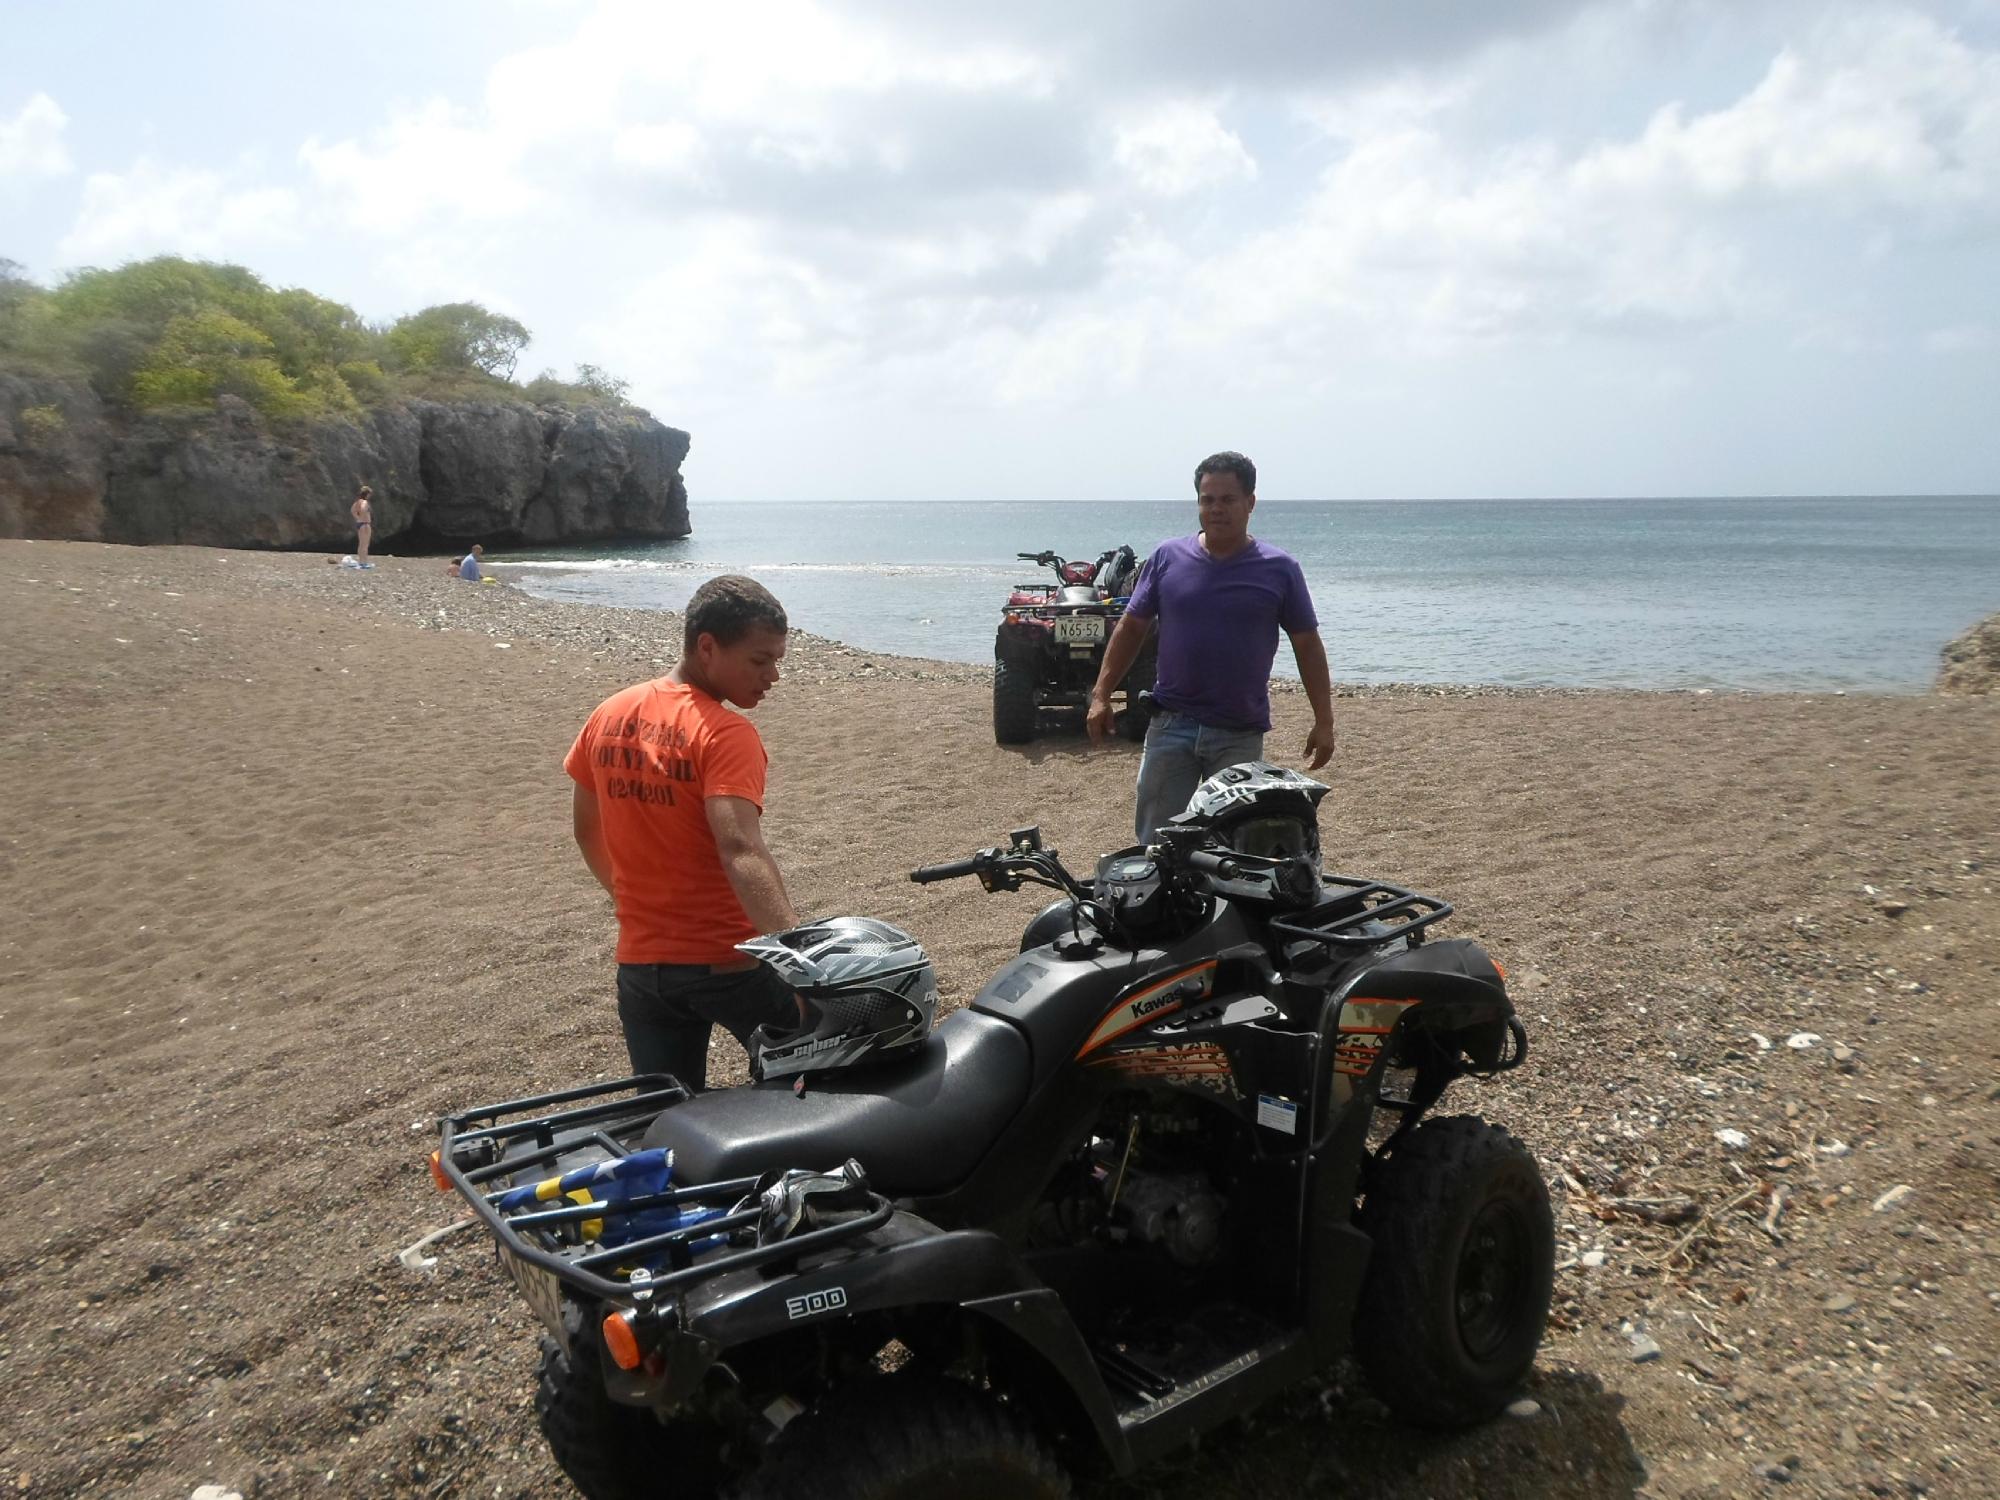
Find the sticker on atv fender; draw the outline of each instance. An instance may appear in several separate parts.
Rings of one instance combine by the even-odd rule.
[[[1103,1045],[1143,1025],[1181,1009],[1187,999],[1205,998],[1212,992],[1216,963],[1212,960],[1170,975],[1126,997],[1103,1018],[1077,1054],[1081,1058]],[[1196,995],[1185,997],[1176,992],[1176,987],[1193,980],[1199,986]]]
[[[1256,1118],[1258,1125],[1290,1135],[1295,1135],[1297,1131],[1298,1106],[1295,1102],[1275,1096],[1260,1094],[1257,1098]]]
[[[835,1287],[787,1299],[786,1304],[788,1319],[795,1320],[845,1308],[847,1304],[847,1293],[843,1287]]]
[[[1115,1052],[1091,1060],[1090,1066],[1110,1069],[1134,1080],[1190,1086],[1233,1100],[1241,1098],[1229,1057],[1223,1048],[1210,1042],[1172,1044]]]

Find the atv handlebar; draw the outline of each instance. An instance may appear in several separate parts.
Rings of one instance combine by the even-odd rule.
[[[1056,851],[1040,847],[1039,829],[1023,829],[1014,832],[1012,845],[982,849],[969,858],[920,867],[910,872],[909,880],[922,884],[976,875],[988,892],[1017,890],[1023,883],[1047,885],[1080,900],[1088,900],[1091,891],[1064,868]]]
[[[988,852],[983,852],[970,858],[924,866],[911,871],[908,879],[917,883],[930,883],[978,874],[988,859]]]
[[[1241,867],[1236,860],[1224,855],[1204,850],[1188,850],[1181,855],[1182,862],[1189,870],[1224,879],[1234,879],[1241,871]]]

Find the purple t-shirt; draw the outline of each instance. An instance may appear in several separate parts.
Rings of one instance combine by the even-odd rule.
[[[1171,539],[1156,546],[1127,607],[1130,614],[1159,620],[1158,669],[1154,695],[1159,706],[1218,728],[1264,731],[1270,728],[1268,682],[1281,628],[1288,633],[1316,630],[1318,622],[1301,569],[1288,553],[1256,539],[1227,559],[1212,559],[1195,536]]]

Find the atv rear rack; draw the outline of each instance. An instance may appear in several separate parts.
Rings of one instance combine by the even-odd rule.
[[[1286,917],[1273,916],[1268,923],[1269,929],[1284,936],[1340,948],[1366,948],[1415,934],[1454,912],[1451,903],[1369,878],[1327,876],[1322,878],[1330,893],[1309,909]]]
[[[507,1257],[553,1276],[566,1285],[597,1298],[629,1298],[636,1290],[676,1290],[722,1273],[793,1258],[869,1233],[890,1220],[894,1205],[871,1190],[868,1209],[852,1219],[759,1245],[753,1236],[763,1210],[754,1200],[776,1173],[681,1186],[616,1202],[573,1203],[512,1213],[501,1212],[483,1184],[527,1170],[595,1149],[601,1162],[626,1156],[660,1111],[690,1099],[689,1091],[668,1074],[649,1074],[483,1106],[443,1117],[435,1173],[467,1201]],[[682,1205],[724,1209],[722,1215],[614,1246],[551,1243],[545,1233],[567,1224],[606,1220]],[[697,1253],[696,1245],[721,1236],[725,1244]],[[653,1272],[643,1264],[665,1255],[666,1269]],[[526,1141],[534,1148],[511,1156],[508,1147]]]

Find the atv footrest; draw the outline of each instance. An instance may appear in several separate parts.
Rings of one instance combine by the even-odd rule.
[[[1162,1396],[1174,1388],[1175,1380],[1121,1343],[1114,1343],[1092,1350],[1107,1385],[1115,1392],[1140,1403]]]
[[[1172,1402],[1176,1392],[1205,1386],[1216,1374],[1246,1356],[1282,1338],[1284,1329],[1264,1316],[1231,1302],[1206,1306],[1183,1318],[1148,1324],[1100,1342],[1092,1351],[1108,1386],[1119,1396],[1128,1416]]]

